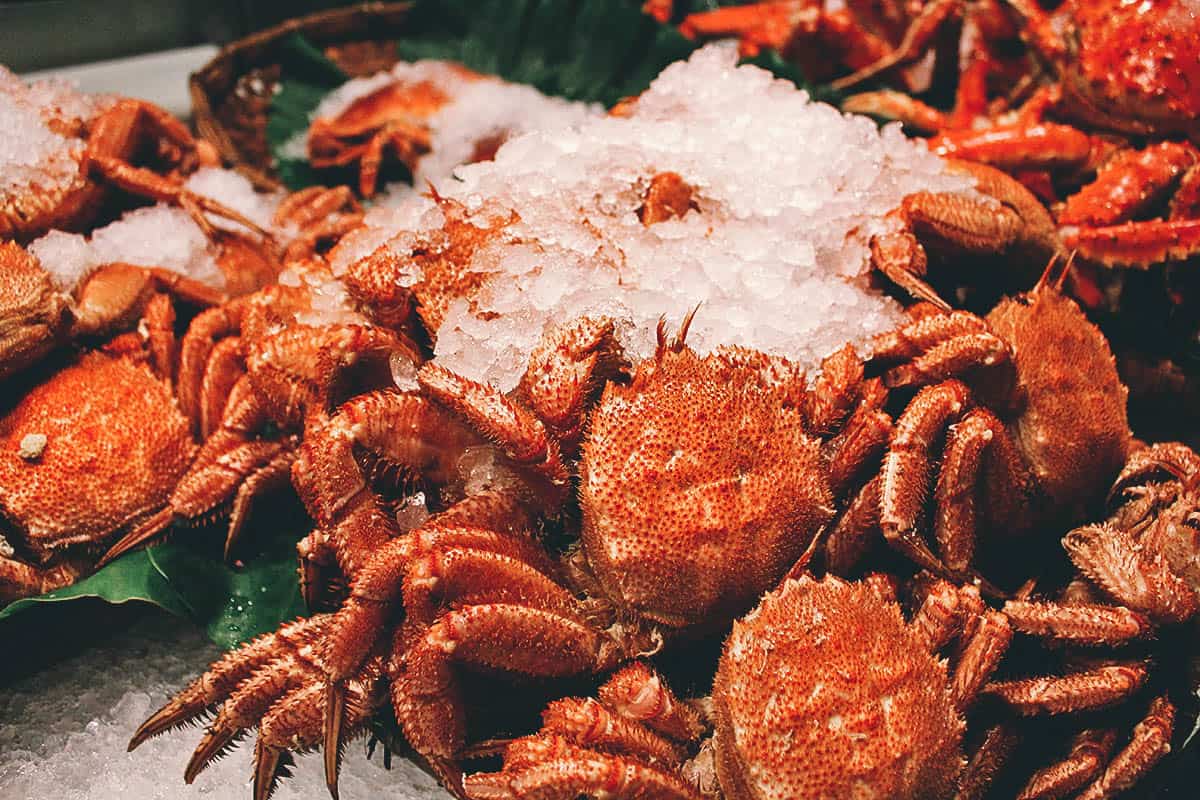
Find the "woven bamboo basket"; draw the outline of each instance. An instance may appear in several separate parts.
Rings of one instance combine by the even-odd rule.
[[[266,123],[272,96],[283,75],[281,63],[282,45],[293,34],[301,34],[351,77],[367,75],[392,66],[397,60],[394,41],[402,31],[412,3],[388,3],[376,2],[324,11],[291,20],[228,44],[205,66],[188,78],[194,119],[198,133],[218,150],[224,160],[249,177],[260,188],[274,188],[280,185],[272,170],[270,153],[266,137]]]

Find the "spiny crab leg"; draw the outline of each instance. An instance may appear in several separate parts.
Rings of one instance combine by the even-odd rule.
[[[1113,226],[1090,228],[1066,227],[1063,231],[1063,243],[1084,258],[1109,266],[1124,266],[1145,268],[1166,261],[1182,261],[1200,252],[1200,219],[1172,219],[1128,222]]]
[[[984,687],[983,693],[998,697],[1019,714],[1026,716],[1069,713],[1110,707],[1130,697],[1142,687],[1148,675],[1148,669],[1144,664],[1133,662],[1105,665],[1060,677],[1040,677],[993,682]]]
[[[1088,729],[1078,733],[1072,743],[1071,750],[1065,759],[1040,770],[1031,777],[1018,796],[1018,800],[1044,800],[1051,798],[1064,797],[1080,790],[1100,774],[1116,745],[1118,736],[1116,731],[1111,729],[1104,730]]]

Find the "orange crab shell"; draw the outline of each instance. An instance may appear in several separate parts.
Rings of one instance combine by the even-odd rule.
[[[53,349],[66,321],[68,299],[55,287],[51,278],[34,257],[14,242],[0,242],[0,380],[5,378],[36,362]]]
[[[190,462],[194,449],[186,419],[177,409],[169,385],[155,377],[145,365],[93,351],[30,391],[0,424],[0,515],[34,556],[46,558],[56,549],[79,544],[103,545],[108,537],[164,505],[170,492]]]
[[[964,727],[948,691],[946,667],[905,622],[896,603],[883,600],[867,585],[829,577],[819,582],[806,575],[765,596],[757,609],[735,624],[725,644],[714,686],[717,766],[720,783],[728,800],[783,800],[787,798],[932,798],[949,796],[964,762],[961,743]]]
[[[1106,2],[1072,0],[1067,6],[1069,20],[1067,45],[1075,53],[1065,62],[1064,89],[1086,117],[1103,126],[1128,133],[1197,133],[1200,117],[1200,3],[1195,0],[1110,0]]]
[[[742,613],[799,558],[821,525],[831,517],[833,503],[816,440],[805,432],[801,410],[783,404],[752,370],[725,366],[716,357],[702,358],[685,349],[665,352],[639,366],[631,386],[609,383],[590,419],[581,468],[580,498],[584,516],[583,545],[587,560],[608,596],[634,615],[677,628],[711,625],[714,620],[729,620]]]
[[[1077,304],[1049,285],[1040,284],[1033,292],[1021,297],[1003,300],[986,318],[994,333],[1010,344],[1013,364],[1024,387],[1017,401],[1023,404],[1014,430],[1037,481],[1056,506],[1078,513],[1102,496],[1113,475],[1119,472],[1127,457],[1131,443],[1126,407],[1128,391],[1118,376],[1114,357],[1102,333],[1085,317]],[[1061,402],[1064,397],[1074,398],[1069,406]]]

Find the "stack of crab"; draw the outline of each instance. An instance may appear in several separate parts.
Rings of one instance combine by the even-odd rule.
[[[871,79],[890,86],[846,96],[843,109],[901,122],[910,133],[923,136],[935,152],[996,167],[1016,177],[1050,206],[1064,246],[1077,253],[1073,292],[1103,324],[1118,349],[1121,374],[1132,386],[1138,422],[1156,434],[1195,438],[1195,399],[1200,388],[1195,366],[1200,353],[1200,296],[1192,267],[1200,248],[1200,158],[1194,145],[1200,132],[1200,60],[1196,48],[1200,10],[1192,0],[1157,0],[1153,2],[1021,0],[823,3],[818,0],[776,0],[685,15],[687,3],[650,3],[647,10],[675,20],[691,36],[738,36],[745,52],[773,46],[816,81],[839,74],[833,85],[847,91]],[[977,303],[991,305],[995,293],[983,292]],[[956,284],[953,275],[938,286]]]
[[[62,107],[13,82],[8,102],[65,144],[54,164],[73,180],[50,210],[26,213],[51,173],[33,175],[5,206],[19,209],[0,255],[16,289],[0,331],[21,397],[0,421],[0,516],[12,552],[0,561],[0,592],[7,598],[51,588],[178,528],[223,521],[227,555],[236,547],[254,499],[271,487],[294,487],[315,525],[297,534],[302,593],[314,613],[229,653],[143,723],[130,746],[212,714],[184,777],[189,781],[254,727],[254,797],[268,798],[297,752],[322,747],[332,792],[345,744],[390,710],[413,753],[459,798],[977,797],[1012,784],[1023,797],[1109,797],[1140,780],[1168,749],[1176,726],[1166,680],[1138,650],[1155,630],[1189,621],[1198,607],[1191,520],[1200,458],[1179,444],[1136,448],[1109,344],[1062,289],[1070,271],[1051,217],[1022,183],[988,166],[947,160],[863,119],[844,116],[718,46],[702,49],[607,116],[580,107],[546,110],[547,128],[520,134],[507,107],[491,119],[445,113],[453,93],[487,80],[444,65],[405,68],[347,89],[332,119],[317,115],[307,141],[315,162],[360,166],[360,192],[374,191],[382,160],[395,157],[433,186],[363,212],[349,188],[308,190],[286,197],[228,193],[237,176],[202,165],[207,153],[162,112],[123,100],[62,123]],[[921,277],[931,258],[952,264],[985,252],[1031,270],[1051,263],[1030,291],[1002,302],[985,317],[951,309]],[[205,238],[187,256],[226,277],[218,288],[151,263],[113,263],[138,215],[178,216]],[[480,683],[532,679],[547,706],[539,732],[481,724],[471,697]],[[709,643],[721,646],[708,700],[682,701],[652,666]],[[1079,735],[1053,759],[1028,750],[1022,716],[1062,716]],[[164,203],[116,217],[115,188]],[[1047,658],[1039,639],[1069,668],[1064,676],[1021,674]],[[560,696],[596,676],[599,699]],[[500,756],[495,770],[464,774],[468,760]],[[440,141],[457,143],[454,155],[423,163]],[[190,306],[187,324],[177,323],[173,298]],[[468,117],[473,134],[438,127]],[[896,286],[921,301],[904,308]],[[83,273],[75,288],[55,275]]]

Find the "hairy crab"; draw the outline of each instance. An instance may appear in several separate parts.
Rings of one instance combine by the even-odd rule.
[[[0,603],[51,590],[70,583],[90,569],[99,550],[160,507],[190,463],[194,450],[186,419],[175,404],[172,390],[173,312],[166,296],[159,295],[148,303],[142,323],[145,343],[137,333],[118,337],[102,351],[91,351],[32,388],[0,421],[0,524],[6,541],[5,556],[0,562]]]
[[[311,681],[279,691],[200,691],[212,681],[206,676],[146,722],[134,743],[225,703],[188,769],[189,778],[250,722],[233,708],[251,702],[258,709],[293,703],[295,693],[328,682],[324,727],[292,732],[304,747],[323,741],[331,782],[343,736],[353,732],[358,711],[346,714],[347,686],[357,685],[376,654],[385,654],[393,708],[410,742],[454,788],[466,730],[456,667],[465,666],[547,677],[595,673],[662,646],[664,639],[711,631],[746,609],[799,559],[833,511],[832,475],[845,475],[873,451],[852,435],[821,440],[840,429],[861,395],[861,364],[848,349],[828,360],[821,379],[806,390],[802,375],[784,360],[733,347],[703,358],[662,334],[658,354],[638,366],[628,387],[607,379],[618,377],[610,321],[581,320],[558,329],[533,356],[524,380],[512,398],[428,364],[416,373],[421,392],[369,394],[350,401],[315,438],[306,440],[301,492],[350,584],[349,596],[329,623]],[[466,453],[490,442],[501,465],[480,490],[405,535],[372,498],[374,468],[365,473],[352,456],[355,448],[372,450],[385,475],[450,474]],[[578,450],[583,532],[578,550],[559,564],[528,534],[529,514],[553,516],[571,493],[570,455]],[[280,751],[273,748],[259,758],[258,797],[274,784]]]
[[[252,500],[261,492],[287,484],[301,436],[307,425],[319,425],[336,401],[344,374],[366,381],[360,390],[390,381],[389,360],[402,359],[415,364],[421,359],[415,345],[389,331],[360,323],[362,319],[348,309],[316,309],[332,282],[322,262],[296,262],[289,267],[299,286],[274,285],[202,312],[193,320],[181,342],[178,374],[178,402],[189,418],[194,436],[202,443],[193,462],[175,484],[165,504],[110,547],[102,561],[107,562],[160,536],[171,524],[201,525],[217,515],[230,514],[224,550],[228,558],[238,539]]]
[[[535,797],[604,796],[605,792],[686,800],[720,796],[729,800],[834,797],[944,798],[980,779],[963,758],[964,713],[997,665],[1011,634],[1002,614],[985,609],[976,594],[942,584],[906,623],[886,579],[849,583],[835,577],[818,580],[801,575],[764,596],[756,609],[735,623],[723,649],[712,691],[711,714],[716,733],[693,760],[680,767],[706,728],[694,709],[678,701],[654,673],[639,663],[621,670],[600,691],[601,702],[568,698],[548,707],[542,732],[510,743],[501,772],[466,777],[466,795],[475,800],[524,800]],[[962,644],[952,672],[938,654],[964,625]]]
[[[1127,391],[1117,376],[1114,358],[1102,335],[1058,288],[1066,266],[1055,276],[1053,261],[1033,291],[1001,302],[984,320],[966,312],[944,313],[917,306],[914,322],[878,339],[872,363],[891,366],[882,376],[889,387],[922,386],[898,417],[880,474],[864,495],[878,497],[878,506],[850,507],[831,534],[832,550],[844,554],[856,550],[848,544],[878,525],[887,540],[927,570],[956,579],[967,576],[980,530],[1020,534],[1048,521],[1081,521],[1102,499],[1103,489],[1120,470],[1132,443],[1125,410]],[[939,555],[934,555],[919,532],[928,497],[932,497],[932,525]]]
[[[431,149],[431,137],[426,120],[445,105],[450,97],[430,80],[411,83],[396,80],[354,101],[334,117],[318,117],[309,130],[308,149],[311,165],[320,169],[358,164],[359,174],[359,191],[364,198],[375,194],[380,168],[388,151],[411,171],[415,169],[417,160]]]
[[[1080,577],[1052,599],[1009,600],[1002,609],[1015,630],[1076,649],[1118,648],[1151,637],[1161,628],[1191,622],[1200,608],[1200,576],[1196,564],[1200,545],[1196,532],[1196,479],[1200,474],[1200,456],[1178,443],[1160,443],[1134,451],[1109,492],[1115,505],[1105,522],[1077,527],[1061,540]],[[1122,751],[1112,754],[1120,735],[1114,728],[1090,726],[1078,734],[1064,760],[1034,774],[1020,795],[1024,800],[1080,792],[1079,797],[1094,800],[1112,796],[1134,785],[1170,751],[1176,708],[1165,693],[1156,693]],[[1147,682],[1152,664],[1117,651],[1117,655],[1086,659],[1065,677],[1025,677],[995,684],[987,689],[1022,715],[1056,714],[1118,704],[1137,694]]]

